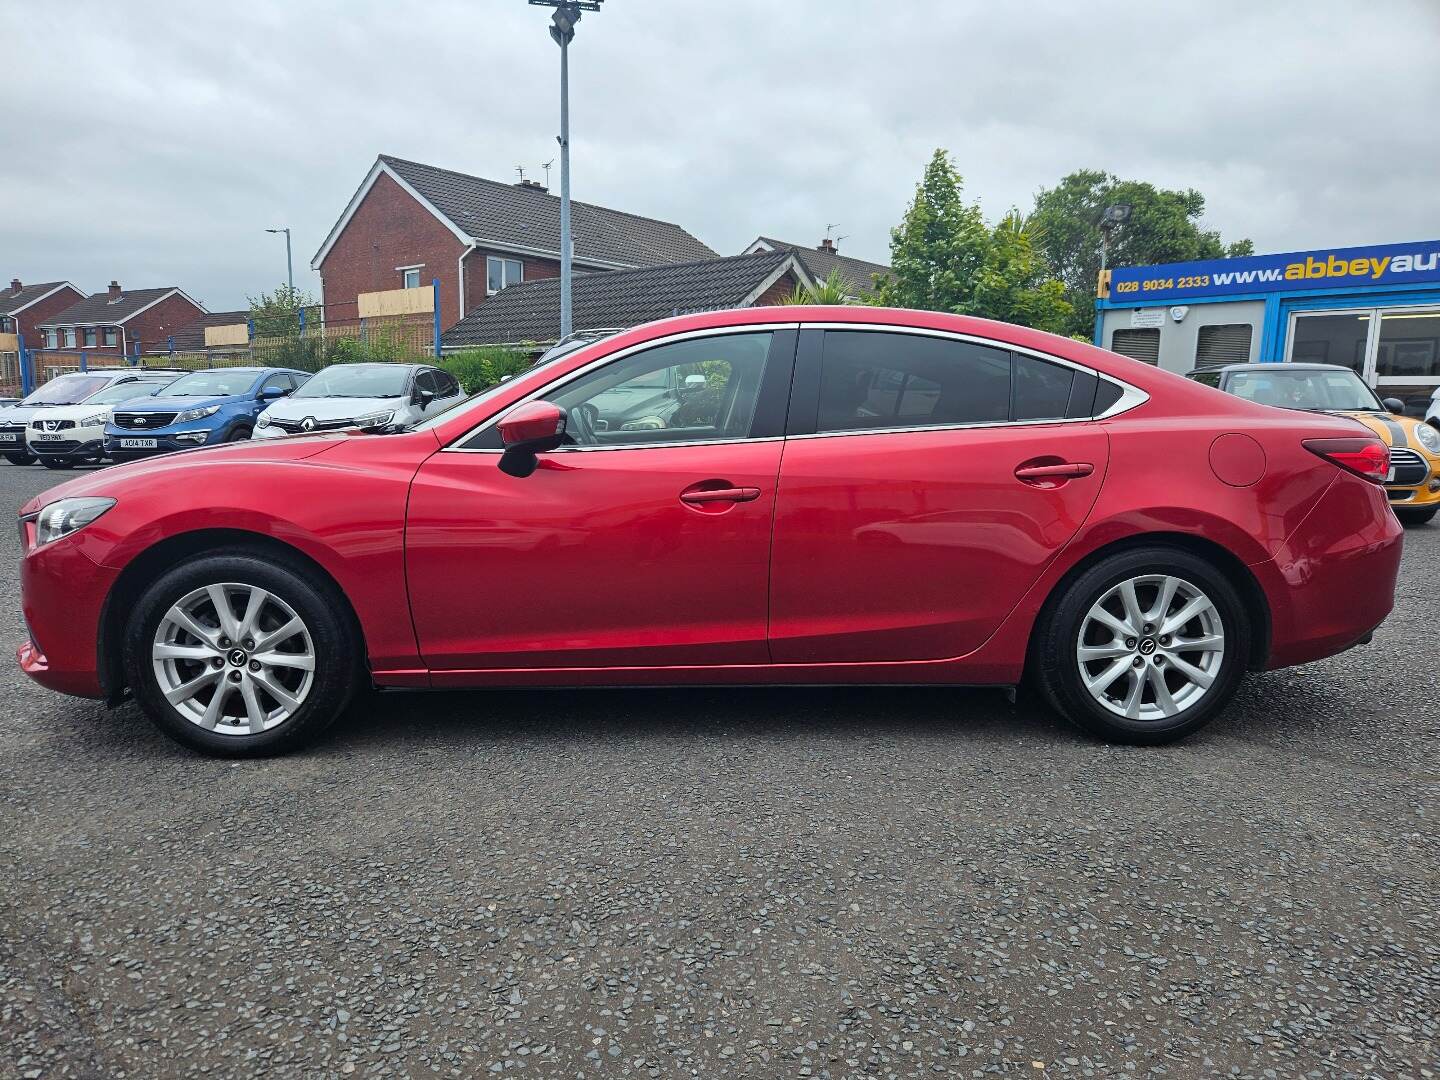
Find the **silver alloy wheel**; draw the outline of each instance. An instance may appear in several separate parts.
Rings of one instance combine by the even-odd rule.
[[[161,692],[182,717],[202,728],[224,735],[255,735],[284,723],[301,707],[314,681],[315,651],[310,632],[293,608],[274,594],[256,586],[239,583],[219,583],[193,590],[174,603],[160,620],[152,645],[152,665]]]
[[[1093,698],[1111,713],[1133,720],[1152,721],[1170,718],[1200,702],[1218,677],[1225,650],[1224,626],[1215,603],[1198,587],[1185,579],[1167,575],[1142,575],[1122,581],[1104,594],[1090,609],[1081,624],[1076,654],[1083,682]]]

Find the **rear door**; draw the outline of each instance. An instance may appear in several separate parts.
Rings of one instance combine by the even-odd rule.
[[[834,329],[803,332],[776,508],[771,597],[771,653],[777,663],[905,661],[959,657],[982,644],[1082,523],[1098,495],[1108,459],[1108,436],[1091,417],[1101,380],[1090,372],[1003,347],[941,335],[887,330]]]

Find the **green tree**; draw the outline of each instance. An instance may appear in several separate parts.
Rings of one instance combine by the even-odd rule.
[[[1101,234],[1098,223],[1106,206],[1125,202],[1132,206],[1130,220],[1112,230],[1108,261],[1111,267],[1144,265],[1250,255],[1254,245],[1247,239],[1224,244],[1218,231],[1201,228],[1206,198],[1195,189],[1167,190],[1142,181],[1126,181],[1101,170],[1078,170],[1063,178],[1055,187],[1039,191],[1030,219],[1038,228],[1039,246],[1052,274],[1064,283],[1066,298],[1073,308],[1070,331],[1088,335],[1094,320],[1093,304],[1100,265]]]
[[[780,301],[780,305],[844,305],[852,302],[848,294],[848,286],[837,268],[833,268],[825,280],[817,282],[812,288],[797,283],[792,294]]]
[[[301,289],[282,284],[270,293],[262,293],[257,297],[247,297],[256,337],[284,336],[299,333],[299,311],[316,305],[313,296]]]
[[[1037,248],[1039,227],[1013,210],[992,227],[988,227],[978,204],[964,201],[963,180],[944,150],[936,150],[899,226],[892,230],[891,276],[877,282],[879,304],[987,317],[1058,332],[1066,330],[1072,314],[1060,282],[1053,280]]]

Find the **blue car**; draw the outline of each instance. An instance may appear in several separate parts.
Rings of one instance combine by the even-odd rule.
[[[126,461],[194,447],[249,439],[259,413],[271,403],[292,393],[310,377],[308,373],[289,369],[265,367],[235,367],[194,372],[179,379],[166,388],[162,396],[126,403],[123,408],[116,408],[104,432],[104,453],[114,461]]]

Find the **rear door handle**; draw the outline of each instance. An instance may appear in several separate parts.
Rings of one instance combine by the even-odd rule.
[[[723,502],[744,502],[756,500],[760,494],[760,489],[756,487],[730,487],[713,489],[689,490],[681,493],[680,498],[683,502],[696,505]]]
[[[1039,480],[1067,479],[1084,477],[1093,473],[1095,467],[1090,463],[1058,463],[1060,464],[1041,465],[1020,467],[1015,470],[1015,476],[1022,481]]]

